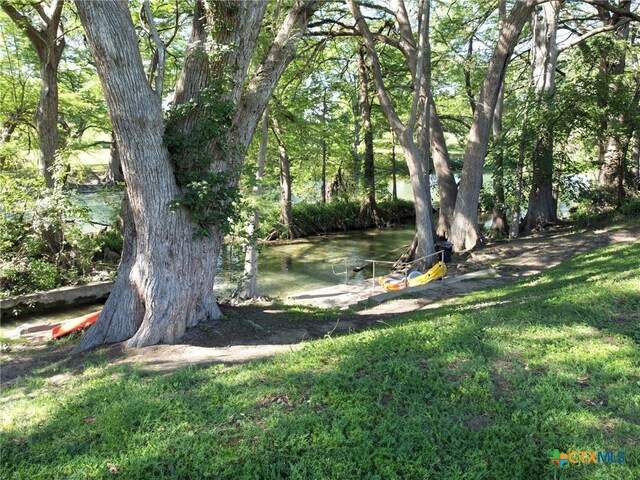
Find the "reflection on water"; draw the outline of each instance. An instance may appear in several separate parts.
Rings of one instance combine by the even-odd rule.
[[[395,261],[412,241],[414,230],[413,225],[395,229],[361,231],[307,238],[284,243],[261,246],[259,258],[259,275],[258,284],[260,296],[281,297],[306,290],[344,283],[344,262],[335,264],[335,271],[340,275],[334,275],[331,264],[349,257],[349,278],[359,280],[371,277],[371,269],[366,268],[354,273],[351,267],[362,265],[363,259],[371,259]],[[216,281],[216,293],[223,297],[230,295],[236,287],[242,271],[244,255],[239,244],[230,244],[225,246],[218,263],[220,272]],[[13,319],[4,316],[0,329],[0,335],[7,335],[14,332],[17,326],[25,324],[38,324],[62,321],[96,311],[102,307],[98,304],[53,312],[45,312]],[[378,274],[384,273],[380,267]]]
[[[370,259],[395,261],[413,239],[414,226],[408,226],[395,229],[361,231],[306,238],[284,243],[261,247],[259,258],[259,275],[258,282],[260,295],[284,297],[301,291],[342,283],[344,279],[344,262],[335,265],[335,271],[341,275],[333,275],[332,264],[346,258],[350,259],[350,278],[363,279],[372,274],[366,268],[358,272],[353,272],[351,267],[363,264],[363,260]],[[240,245],[226,245],[219,264],[220,271],[216,284],[216,291],[223,297],[231,293],[242,271],[243,257]]]

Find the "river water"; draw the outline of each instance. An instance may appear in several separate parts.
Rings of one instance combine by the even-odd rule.
[[[258,283],[260,295],[272,297],[282,297],[303,291],[342,283],[345,279],[343,259],[348,258],[350,266],[363,264],[363,260],[369,259],[395,261],[411,243],[415,231],[412,225],[393,229],[376,229],[305,238],[277,244],[263,245],[260,251],[258,266],[259,276]],[[243,253],[240,246],[231,245],[225,248],[219,263],[220,271],[216,289],[221,296],[226,296],[232,291],[236,278],[242,270]],[[351,278],[364,278],[371,271],[366,269],[358,273],[349,268]]]
[[[259,272],[258,287],[260,296],[284,298],[289,295],[303,291],[338,284],[345,281],[343,258],[349,258],[349,265],[360,265],[364,259],[386,260],[393,261],[407,248],[413,238],[414,226],[405,226],[400,228],[367,230],[313,237],[261,246],[258,266]],[[236,288],[242,271],[243,253],[240,245],[227,244],[218,262],[219,272],[216,282],[215,293],[220,298],[229,297]],[[14,333],[17,326],[25,324],[32,325],[57,322],[83,315],[101,308],[100,303],[61,311],[47,312],[22,316],[16,319],[9,319],[5,317],[0,325],[0,336],[6,336]],[[363,279],[371,276],[371,269],[365,269],[356,273],[349,267],[349,279]],[[333,270],[342,274],[334,275]],[[332,268],[334,261],[338,263]]]

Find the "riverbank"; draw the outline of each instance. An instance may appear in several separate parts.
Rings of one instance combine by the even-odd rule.
[[[140,350],[134,355],[135,361],[151,364],[169,365],[165,358],[176,357],[172,367],[195,363],[240,362],[271,355],[278,351],[277,346],[294,349],[300,342],[367,329],[403,313],[441,308],[454,304],[461,297],[469,293],[514,283],[542,273],[578,255],[601,247],[618,245],[623,249],[640,237],[640,221],[623,223],[607,229],[592,230],[576,229],[568,225],[538,233],[526,238],[491,242],[482,250],[455,257],[450,267],[450,275],[459,275],[491,269],[494,273],[477,280],[447,284],[442,288],[435,288],[355,312],[300,305],[288,305],[278,302],[248,303],[244,305],[220,305],[225,317],[222,322],[207,323],[187,331],[179,346],[160,346]],[[13,341],[12,352],[2,356],[2,383],[24,376],[45,366],[72,366],[77,359],[67,357],[77,341],[76,335],[68,340],[43,346],[41,340]],[[113,362],[125,361],[132,355],[118,346],[107,347],[105,352]],[[28,354],[33,363],[22,361],[22,351],[31,351],[32,347],[44,356]],[[235,350],[232,356],[229,347]]]
[[[546,261],[553,251],[571,258],[570,248],[579,237],[594,248],[530,278],[506,284],[484,284],[479,291],[434,302],[419,298],[399,301],[358,314],[269,305],[226,308],[226,320],[190,331],[182,345],[161,346],[127,352],[111,347],[70,359],[56,359],[53,352],[68,353],[78,339],[47,345],[4,345],[3,376],[9,363],[31,364],[33,369],[3,388],[3,469],[7,478],[64,478],[70,470],[87,479],[119,474],[127,478],[189,478],[292,477],[329,478],[337,473],[353,479],[365,472],[383,477],[423,477],[458,478],[461,471],[489,478],[551,478],[558,467],[549,461],[555,450],[583,449],[623,453],[625,463],[570,466],[575,477],[621,478],[640,476],[640,413],[636,400],[640,352],[637,307],[640,273],[640,243],[622,243],[624,231],[548,232],[516,253],[517,243],[489,246],[474,262],[501,262],[505,254],[523,272],[526,258]],[[237,354],[269,341],[278,357],[256,362]],[[216,349],[228,355],[205,359],[197,353]],[[274,327],[289,332],[275,341]],[[325,338],[299,344],[299,338]],[[633,225],[628,237],[638,234],[638,225]]]

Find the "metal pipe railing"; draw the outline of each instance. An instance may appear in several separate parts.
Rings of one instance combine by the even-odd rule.
[[[410,266],[420,261],[434,256],[439,255],[442,262],[444,265],[444,259],[445,251],[441,250],[424,256],[414,260],[410,262],[403,262],[404,266],[404,276],[406,280],[408,272]],[[376,288],[375,287],[376,277],[375,273],[376,269],[376,264],[382,264],[397,265],[398,261],[388,261],[376,260],[364,259],[363,262],[372,264],[373,275],[372,278],[372,289]],[[444,284],[444,274],[441,277],[441,283]]]
[[[345,274],[345,285],[348,285],[349,275],[349,269],[351,266],[359,266],[364,263],[368,263],[372,264],[372,289],[375,289],[376,279],[376,265],[398,265],[398,261],[388,261],[369,259],[359,261],[357,265],[356,264],[350,265],[350,258],[347,257],[333,261],[331,265],[333,274],[337,276]],[[445,250],[440,250],[442,251],[435,252],[413,260],[409,262],[402,262],[400,265],[404,268],[401,268],[404,273],[404,278],[407,278],[409,269],[416,263],[434,256],[440,256],[440,259],[444,265]],[[336,272],[335,267],[337,263],[344,263],[344,271]],[[441,281],[444,285],[444,275],[441,275]]]

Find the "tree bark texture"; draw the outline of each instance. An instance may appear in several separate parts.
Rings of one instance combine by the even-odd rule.
[[[48,5],[44,4],[43,13],[40,17],[44,25],[39,29],[34,26],[27,17],[14,8],[9,1],[3,1],[0,5],[7,14],[18,27],[23,30],[33,45],[38,55],[41,84],[39,100],[36,110],[35,118],[39,144],[38,170],[45,180],[47,187],[52,188],[55,182],[53,169],[58,148],[58,67],[65,44],[64,34],[61,29],[61,17],[64,0],[54,0]]]
[[[89,331],[77,349],[82,350],[96,345],[126,340],[133,347],[177,340],[190,325],[221,315],[213,294],[217,262],[222,238],[219,225],[208,225],[206,235],[194,235],[196,228],[188,211],[169,207],[182,191],[176,180],[170,154],[163,142],[165,132],[160,98],[149,86],[137,46],[137,39],[127,2],[114,0],[104,1],[77,0],[76,4],[101,81],[121,157],[130,214],[126,227],[126,245],[114,289],[98,321]],[[211,138],[205,149],[211,157],[210,172],[226,172],[227,187],[234,188],[251,138],[284,68],[294,56],[297,42],[316,6],[316,2],[296,2],[283,23],[273,44],[252,78],[245,83],[249,66],[266,6],[266,1],[253,2],[251,8],[240,8],[232,2],[207,3],[197,0],[194,14],[193,29],[182,73],[176,87],[175,100],[177,105],[191,102],[186,114],[168,125],[166,130],[187,136],[197,131],[196,126],[207,116],[206,103],[199,101],[206,88],[228,75],[223,99],[237,106],[226,138]],[[233,47],[218,55],[207,49],[228,45]],[[192,152],[186,151],[182,160],[186,165],[192,160]]]
[[[599,145],[601,163],[598,178],[598,184],[602,187],[613,187],[624,182],[626,146],[629,140],[628,136],[621,132],[628,131],[623,126],[625,122],[625,116],[613,114],[602,118],[603,131],[613,131],[617,132],[602,138]],[[609,79],[613,76],[619,76],[625,72],[626,64],[626,56],[624,51],[616,56],[607,51],[601,52],[600,73],[604,78]],[[628,41],[630,28],[629,23],[624,16],[617,13],[611,13],[599,7],[599,15],[606,26],[612,26],[616,28],[614,36],[615,40]],[[616,82],[612,81],[609,88],[604,94],[604,98],[600,99],[600,105],[606,107],[612,94],[616,93],[619,87]],[[619,6],[621,11],[630,13],[632,1],[622,0]],[[621,202],[621,192],[618,188],[618,202]]]
[[[500,30],[498,41],[487,70],[476,108],[466,147],[461,181],[459,185],[450,238],[455,251],[471,250],[483,242],[478,223],[478,212],[479,198],[482,182],[482,172],[487,150],[493,115],[508,63],[519,36],[533,9],[535,2],[531,0],[517,0]]]
[[[532,183],[529,198],[527,212],[523,221],[522,233],[526,234],[534,229],[543,227],[557,221],[557,204],[553,194],[554,144],[553,125],[555,121],[554,114],[554,102],[556,71],[558,55],[558,50],[556,41],[560,6],[560,1],[555,0],[543,4],[532,15],[533,43],[532,47],[533,61],[533,82],[540,122],[533,152],[533,164]]]
[[[120,157],[119,149],[114,135],[112,131],[110,146],[109,147],[110,152],[108,169],[104,177],[103,181],[108,184],[113,184],[122,183],[124,179]]]

